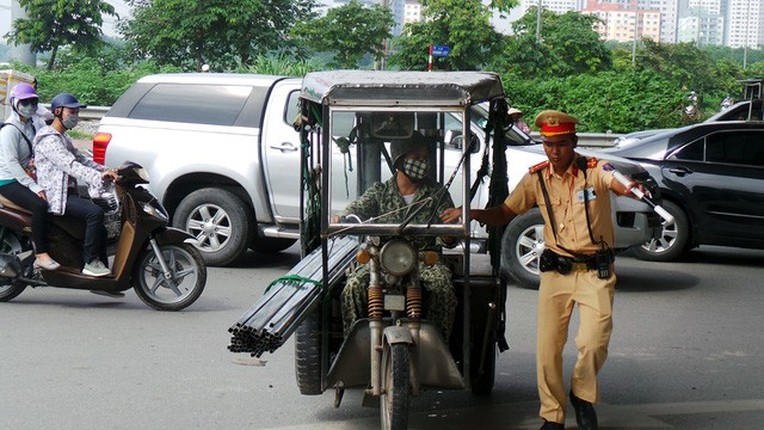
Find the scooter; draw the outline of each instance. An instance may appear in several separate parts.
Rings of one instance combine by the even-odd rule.
[[[35,259],[31,238],[31,213],[0,196],[0,220],[0,302],[11,301],[28,287],[51,287],[88,290],[106,295],[123,296],[122,292],[132,288],[143,302],[157,310],[177,311],[186,308],[199,298],[206,284],[207,271],[203,258],[194,245],[196,239],[187,232],[168,226],[168,213],[146,186],[149,181],[146,171],[139,164],[128,162],[117,169],[119,178],[92,200],[104,209],[108,254],[113,258],[110,276],[94,277],[80,273],[84,263],[82,252],[85,226],[83,220],[66,217],[51,217],[48,228],[49,254],[62,265],[59,269],[51,271],[34,268]]]

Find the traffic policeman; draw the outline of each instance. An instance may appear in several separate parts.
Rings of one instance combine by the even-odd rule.
[[[541,256],[537,342],[537,382],[541,406],[540,415],[544,422],[541,429],[564,429],[567,399],[563,374],[562,353],[567,339],[569,322],[574,308],[577,304],[580,323],[575,340],[578,356],[571,379],[570,399],[575,411],[578,427],[582,429],[597,429],[597,417],[592,404],[599,400],[597,374],[606,360],[612,327],[612,307],[616,278],[613,268],[614,228],[611,217],[610,189],[620,195],[630,194],[627,187],[614,179],[612,165],[594,158],[587,158],[577,154],[576,118],[560,111],[546,110],[537,115],[535,125],[539,128],[548,160],[531,167],[515,189],[501,205],[486,209],[471,209],[471,218],[490,225],[502,225],[538,205],[544,219],[545,253]],[[460,209],[450,209],[448,219],[459,216]]]

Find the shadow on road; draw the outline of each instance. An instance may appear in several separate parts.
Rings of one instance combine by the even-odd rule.
[[[646,270],[642,267],[624,267],[624,265],[618,265],[617,270],[618,280],[616,286],[617,291],[622,292],[660,292],[682,290],[692,288],[701,282],[699,278],[689,273],[669,270]]]

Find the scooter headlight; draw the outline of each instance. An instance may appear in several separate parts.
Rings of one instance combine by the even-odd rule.
[[[382,248],[380,255],[380,262],[382,267],[389,273],[396,276],[402,276],[410,272],[414,267],[417,260],[416,255],[416,250],[406,241],[398,239],[394,239],[386,243]]]
[[[144,203],[142,207],[143,211],[148,214],[154,217],[167,221],[169,220],[168,214],[160,207],[155,206],[149,203]]]

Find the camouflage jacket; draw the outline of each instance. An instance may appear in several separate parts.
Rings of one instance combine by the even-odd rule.
[[[434,213],[432,222],[436,223],[440,222],[439,216],[445,209],[455,207],[450,195],[443,185],[431,181],[421,183],[415,194],[413,204],[407,205],[399,190],[394,177],[385,182],[373,184],[362,196],[347,206],[344,213],[358,215],[361,219],[366,220],[380,216],[374,223],[387,224],[398,224],[402,222],[414,211],[419,209],[417,215],[412,219],[411,224],[426,224],[430,222],[429,216]],[[433,237],[428,238],[424,237],[416,241],[420,249],[438,249],[444,244]],[[421,209],[417,202],[428,200],[420,204],[425,206]],[[439,189],[445,195],[440,199]],[[437,210],[433,212],[434,204],[438,204]]]

